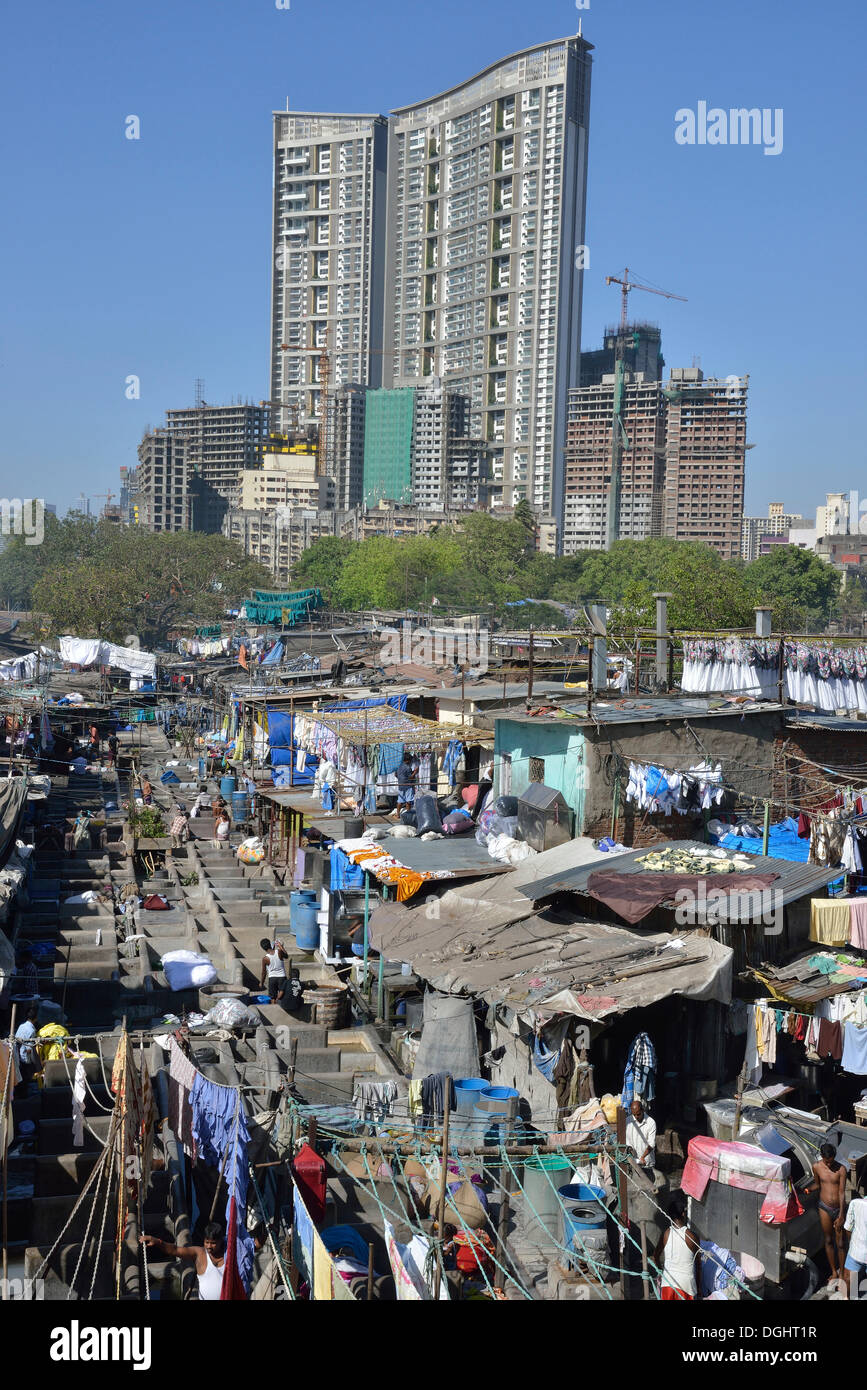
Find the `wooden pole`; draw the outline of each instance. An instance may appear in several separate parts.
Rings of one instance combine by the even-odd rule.
[[[770,803],[765,800],[764,807],[763,832],[762,841],[762,855],[766,857],[768,853],[770,820]]]
[[[369,1003],[371,991],[371,984],[368,971],[369,945],[369,911],[370,877],[368,871],[364,869],[364,921],[363,944],[363,988]]]
[[[12,1084],[14,1076],[14,1041],[17,1004],[13,1002],[11,1012],[9,1042],[9,1052],[7,1060],[7,1073],[5,1086],[4,1112],[2,1117],[3,1127],[3,1192],[2,1215],[2,1269],[3,1280],[2,1297],[5,1302],[8,1298],[8,1139],[9,1121],[12,1110]]]
[[[295,756],[292,747],[295,734],[294,721],[294,696],[290,696],[290,736],[289,740],[290,748],[290,769],[289,784],[291,788],[294,784],[294,778]]]
[[[497,1241],[501,1251],[505,1252],[507,1235],[510,1216],[510,1201],[512,1189],[512,1166],[507,1163],[505,1175],[501,1179],[501,1195],[500,1208],[498,1216]],[[494,1279],[494,1288],[503,1289],[505,1285],[505,1268],[498,1263]]]
[[[640,667],[641,653],[641,639],[639,634],[637,639],[635,660],[634,683],[634,693],[637,698],[639,692]]]
[[[746,1085],[747,1077],[747,1063],[745,1058],[744,1063],[739,1074],[736,1096],[736,1104],[734,1118],[732,1128],[732,1142],[737,1142],[741,1116],[743,1093]]]
[[[439,1249],[434,1278],[434,1301],[439,1301],[441,1280],[443,1270],[443,1234],[447,1186],[447,1165],[449,1145],[450,1097],[452,1079],[450,1073],[444,1073],[443,1078],[443,1134],[440,1185],[438,1200],[437,1223]]]
[[[531,704],[533,696],[534,662],[534,631],[531,625],[529,636],[528,680],[527,697],[527,705]]]
[[[290,1062],[288,1072],[288,1082],[290,1087],[294,1085],[296,1068],[297,1056],[299,1042],[297,1037],[292,1039],[290,1049]]]
[[[592,634],[589,638],[587,674],[587,690],[586,713],[589,718],[592,711],[593,689],[593,670],[594,648],[594,638]]]
[[[622,1161],[618,1161],[618,1196],[620,1208],[620,1223],[627,1231],[629,1226],[628,1209],[628,1191],[625,1167]],[[617,1122],[616,1129],[618,1150],[622,1153],[626,1146],[626,1111],[622,1105],[617,1108]],[[622,1294],[625,1298],[626,1286],[626,1275],[625,1270],[621,1269],[620,1281]]]
[[[373,1297],[374,1271],[374,1245],[369,1242],[368,1247],[367,1293],[367,1302],[372,1301]]]
[[[650,1282],[647,1277],[648,1271],[648,1264],[647,1241],[646,1224],[641,1222],[640,1227],[640,1231],[642,1262],[642,1268],[644,1277],[642,1281],[643,1287],[643,1298],[646,1302],[651,1297]]]

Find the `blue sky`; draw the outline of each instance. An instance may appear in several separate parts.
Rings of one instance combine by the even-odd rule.
[[[207,400],[260,399],[268,394],[271,111],[280,107],[377,112],[432,95],[523,46],[576,32],[579,19],[594,46],[583,346],[597,347],[603,326],[619,314],[618,291],[603,280],[624,267],[689,299],[686,305],[634,293],[634,312],[661,323],[668,365],[700,363],[708,375],[751,374],[747,506],[754,513],[774,499],[810,514],[827,490],[864,486],[863,413],[865,358],[863,247],[865,218],[863,47],[866,27],[862,0],[835,0],[821,9],[802,0],[733,0],[714,6],[683,0],[594,0],[580,11],[571,0],[443,0],[424,6],[391,0],[292,0],[288,10],[269,0],[150,0],[146,6],[45,0],[5,8],[2,85],[4,215],[0,232],[5,286],[0,343],[0,487],[5,495],[41,495],[65,509],[84,493],[118,492],[118,466],[133,463],[142,431],[171,408],[192,403],[195,377],[203,377]],[[674,142],[675,111],[707,105],[784,108],[784,149],[776,158],[755,147],[683,147]],[[124,398],[127,375],[141,377],[141,400]],[[141,119],[138,142],[123,135],[128,115]]]

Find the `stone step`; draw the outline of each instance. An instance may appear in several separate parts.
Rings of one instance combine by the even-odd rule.
[[[37,1128],[37,1152],[41,1155],[58,1155],[76,1152],[73,1142],[71,1114],[68,1119],[42,1119]],[[110,1117],[101,1115],[89,1119],[90,1126],[101,1141],[107,1139]],[[82,1152],[98,1151],[99,1145],[96,1138],[85,1128]]]
[[[37,1156],[35,1161],[34,1196],[41,1197],[78,1195],[97,1162],[99,1156],[98,1152],[88,1153],[78,1152],[53,1156]]]

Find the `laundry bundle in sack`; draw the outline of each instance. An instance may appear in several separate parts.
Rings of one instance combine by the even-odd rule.
[[[432,832],[440,833],[442,829],[442,821],[437,803],[436,797],[431,794],[423,794],[416,797],[414,805],[416,817],[416,826],[420,836]]]
[[[190,951],[181,950],[168,953],[162,957],[161,964],[170,989],[176,991],[191,988],[200,988],[212,984],[217,978],[217,969],[206,955]]]
[[[474,824],[468,811],[454,810],[445,817],[442,822],[442,828],[445,834],[450,835],[464,834],[475,829]]]

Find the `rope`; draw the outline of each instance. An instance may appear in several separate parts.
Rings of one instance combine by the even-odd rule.
[[[109,1168],[109,1180],[107,1184],[106,1199],[103,1209],[103,1213],[92,1276],[88,1299],[92,1302],[98,1269],[102,1251],[103,1239],[109,1203],[111,1180],[111,1168]],[[112,1146],[112,1153],[116,1144],[116,1126]]]
[[[296,1301],[296,1296],[291,1285],[282,1255],[275,1241],[266,1209],[256,1179],[253,1165],[249,1164],[249,1172],[259,1209],[280,1275],[290,1301]]]
[[[68,1300],[72,1298],[75,1285],[88,1242],[91,1226],[98,1202],[103,1170],[109,1171],[109,1181],[106,1186],[106,1199],[104,1207],[103,1223],[108,1204],[110,1185],[110,1165],[108,1161],[109,1149],[107,1144],[97,1162],[96,1166],[100,1171],[86,1228],[81,1244],[78,1258],[67,1296]]]

